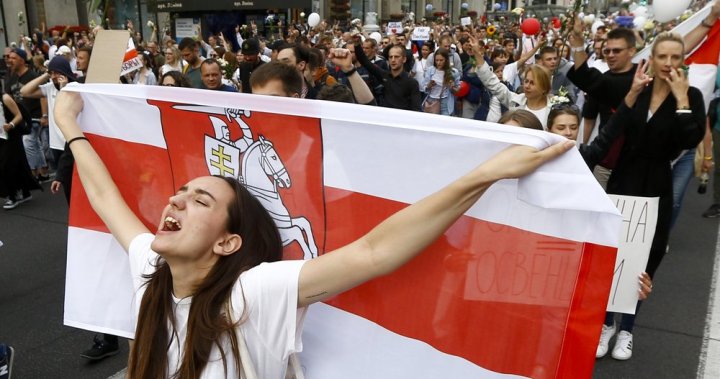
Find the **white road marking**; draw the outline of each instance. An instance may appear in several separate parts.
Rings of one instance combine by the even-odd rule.
[[[718,232],[718,240],[716,247],[713,273],[710,285],[708,312],[706,318],[702,348],[700,356],[697,374],[697,378],[702,379],[709,379],[720,378],[720,292],[717,285],[720,278],[720,229]]]

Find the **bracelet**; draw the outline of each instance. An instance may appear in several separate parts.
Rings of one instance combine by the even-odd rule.
[[[70,139],[67,143],[68,147],[74,142],[80,140],[84,140],[89,142],[89,140],[84,136],[80,136]]]
[[[708,160],[709,161],[713,160],[713,157],[711,156],[704,156],[704,160]]]
[[[571,52],[575,53],[584,52],[585,50],[585,48],[581,46],[577,47],[573,47],[571,48]]]
[[[701,22],[701,25],[708,28],[712,28],[714,24],[714,22],[712,23],[707,23],[705,19],[704,18]]]
[[[354,66],[350,71],[344,72],[346,71],[343,71],[345,75],[346,76],[348,77],[356,73],[357,71],[357,70]]]
[[[12,128],[14,128],[17,126],[13,123],[15,122],[12,122],[12,121],[7,124],[11,125]]]

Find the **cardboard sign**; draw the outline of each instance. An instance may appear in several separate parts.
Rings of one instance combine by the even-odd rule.
[[[463,26],[468,26],[472,24],[472,20],[471,17],[464,17],[460,19],[462,27]]]
[[[656,228],[659,198],[652,198],[617,195],[609,195],[611,199],[616,205],[623,217],[622,230],[617,255],[612,286],[608,302],[607,311],[634,314],[638,298],[639,280],[638,275],[645,271]]]
[[[411,40],[420,41],[426,41],[430,39],[430,32],[431,28],[429,27],[415,27],[413,31],[411,36]]]
[[[128,44],[128,32],[123,30],[101,30],[97,35],[93,50],[94,53],[90,61],[88,69],[88,75],[86,83],[119,83],[121,69]]]
[[[401,34],[403,31],[403,27],[402,22],[388,22],[387,31],[386,35]]]

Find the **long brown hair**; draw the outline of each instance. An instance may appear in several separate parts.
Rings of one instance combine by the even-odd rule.
[[[230,294],[241,273],[264,262],[279,261],[282,257],[282,243],[277,229],[272,219],[260,203],[236,179],[218,176],[230,185],[236,195],[228,207],[228,221],[226,227],[228,232],[240,235],[242,244],[239,250],[232,254],[220,257],[207,276],[195,289],[188,317],[187,334],[182,361],[177,372],[169,374],[167,354],[172,338],[177,338],[172,295],[173,284],[170,269],[166,261],[158,256],[155,272],[146,276],[146,289],[141,302],[136,331],[135,345],[128,363],[129,377],[135,379],[154,379],[172,377],[180,379],[198,379],[208,362],[213,345],[217,346],[221,354],[226,375],[228,354],[232,354],[237,369],[241,367],[237,336],[235,330],[243,320],[230,320]],[[229,338],[232,352],[225,352],[219,340],[224,334]],[[169,335],[168,322],[172,325],[173,336]]]
[[[445,62],[443,67],[438,69],[443,71],[444,75],[443,79],[444,83],[442,84],[449,83],[453,83],[454,80],[450,63],[450,54],[448,49],[440,48],[435,51],[435,56],[439,55],[445,57]]]

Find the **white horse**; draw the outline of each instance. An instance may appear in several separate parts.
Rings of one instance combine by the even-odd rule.
[[[317,256],[317,248],[313,235],[310,222],[304,217],[292,217],[284,204],[278,190],[278,186],[288,189],[291,185],[291,179],[282,161],[274,148],[272,142],[265,140],[263,136],[259,136],[259,139],[251,144],[243,155],[241,163],[241,174],[240,180],[246,187],[261,203],[270,214],[279,230],[283,245],[286,246],[296,240],[303,251],[304,259],[311,259]]]

